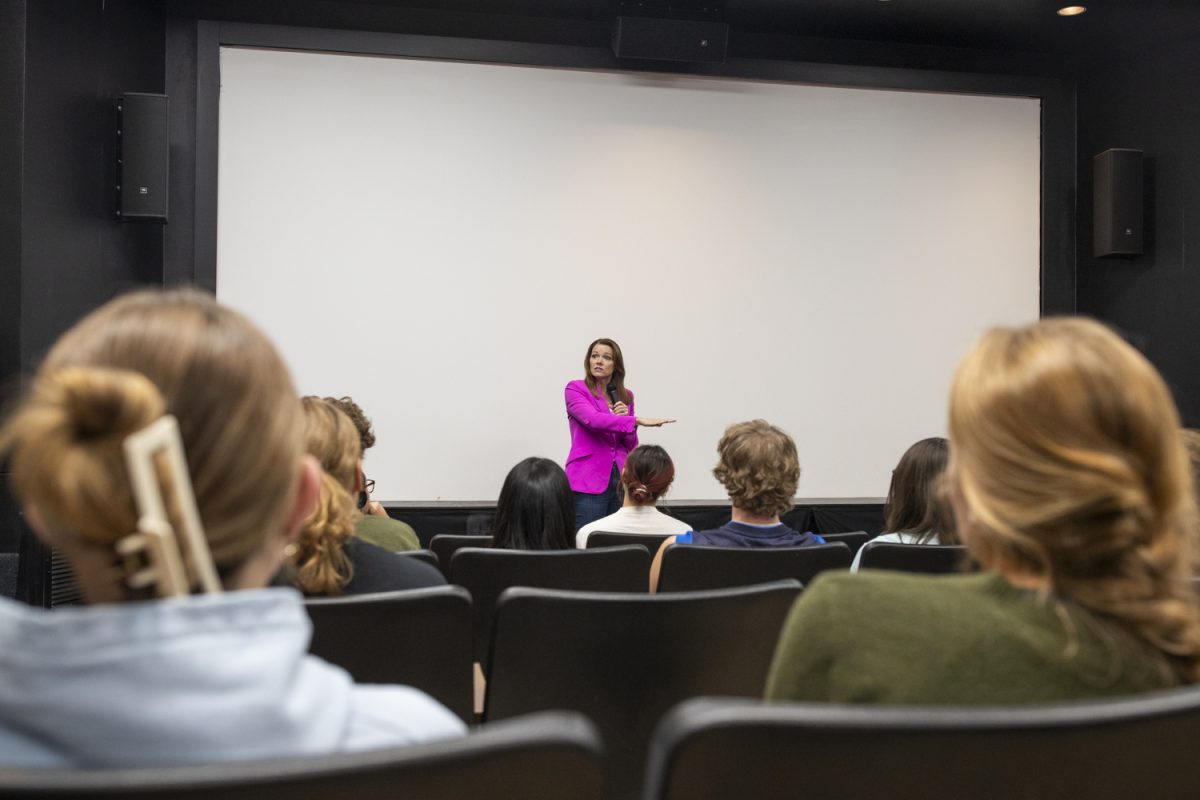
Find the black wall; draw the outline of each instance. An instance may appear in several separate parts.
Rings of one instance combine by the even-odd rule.
[[[1078,86],[1079,131],[1077,301],[1079,312],[1100,318],[1120,327],[1163,373],[1174,392],[1186,426],[1200,426],[1200,275],[1195,271],[1200,249],[1200,109],[1195,97],[1200,73],[1200,49],[1191,41],[1151,45],[1082,71]],[[1146,253],[1138,258],[1093,259],[1092,254],[1092,156],[1111,147],[1137,148],[1145,152],[1146,199]]]
[[[131,285],[162,283],[162,228],[144,224],[122,224],[115,221],[115,98],[125,91],[162,92],[164,83],[164,11],[157,0],[55,0],[51,2],[0,1],[0,148],[0,378],[9,401],[18,387],[18,376],[33,369],[54,339],[81,316]],[[0,487],[0,551],[16,551],[19,523],[8,493]]]

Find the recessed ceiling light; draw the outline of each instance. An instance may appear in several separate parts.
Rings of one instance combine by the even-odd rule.
[[[1057,14],[1061,16],[1074,16],[1082,14],[1087,10],[1085,6],[1067,6],[1058,9]]]

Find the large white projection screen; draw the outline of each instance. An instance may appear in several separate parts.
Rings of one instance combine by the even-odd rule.
[[[562,388],[582,375],[586,345],[604,335],[621,343],[638,415],[676,417],[674,426],[640,430],[641,442],[663,445],[675,460],[677,475],[669,500],[724,500],[725,492],[711,475],[717,441],[728,423],[762,417],[786,429],[797,441],[802,469],[800,498],[880,498],[900,455],[914,440],[944,434],[948,383],[958,359],[984,328],[1036,320],[1039,308],[1040,103],[1036,99],[835,88],[761,82],[233,48],[221,50],[218,296],[254,318],[280,346],[303,394],[352,395],[374,420],[378,439],[365,464],[384,501],[494,501],[507,471],[521,458],[540,454],[564,464],[569,444]]]

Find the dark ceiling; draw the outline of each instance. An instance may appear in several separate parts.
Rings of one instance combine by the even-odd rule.
[[[1106,49],[1120,50],[1189,35],[1200,43],[1200,0],[1083,0],[1089,11],[1077,17],[1060,17],[1055,11],[1067,3],[1054,0],[674,0],[431,0],[374,2],[378,5],[583,20],[609,19],[619,12],[695,14],[715,11],[736,31],[933,45],[1070,54],[1100,53]]]
[[[1088,5],[1087,13],[1073,17],[1059,17],[1060,0],[165,0],[171,16],[366,30],[389,30],[488,38],[538,38],[559,43],[596,44],[606,42],[612,19],[619,14],[717,17],[729,23],[733,34],[838,42],[849,40],[941,48],[952,47],[999,53],[1025,52],[1059,60],[1083,61],[1114,56],[1128,62],[1149,48],[1172,41],[1192,42],[1200,49],[1200,0],[1074,0]]]

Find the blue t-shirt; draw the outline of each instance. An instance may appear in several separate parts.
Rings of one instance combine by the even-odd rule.
[[[825,544],[825,540],[815,534],[808,532],[800,533],[781,523],[774,525],[757,525],[731,521],[720,527],[707,531],[686,533],[676,536],[674,543],[724,547],[798,547]]]

